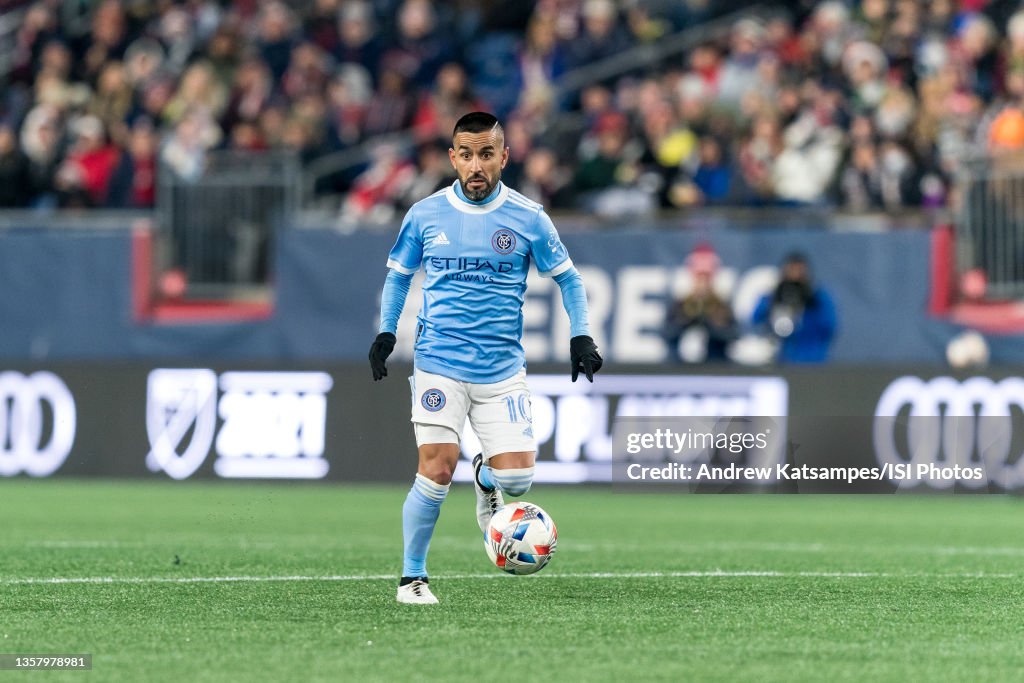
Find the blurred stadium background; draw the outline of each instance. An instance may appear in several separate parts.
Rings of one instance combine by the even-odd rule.
[[[0,24],[0,310],[4,438],[0,474],[255,477],[405,480],[412,430],[392,429],[371,446],[370,420],[403,418],[405,382],[370,383],[364,355],[375,330],[384,259],[406,207],[452,179],[445,153],[454,119],[468,110],[487,107],[504,118],[512,159],[504,179],[549,207],[588,287],[594,334],[619,380],[596,383],[590,395],[574,394],[563,380],[568,330],[556,289],[533,277],[525,313],[525,346],[534,377],[544,481],[608,480],[610,419],[637,408],[658,413],[732,410],[873,416],[893,390],[896,412],[942,410],[1017,412],[1024,399],[1011,369],[1024,360],[1024,217],[1019,200],[1024,184],[1024,10],[1008,0],[808,0],[774,3],[638,0],[252,2],[4,1]],[[418,293],[414,287],[400,330],[396,363],[409,363]],[[1007,472],[984,483],[1015,489],[1017,459],[1008,453],[992,460]],[[787,290],[788,259],[809,269],[811,281]],[[884,458],[869,441],[855,448],[868,463]],[[652,396],[648,375],[676,377]],[[780,393],[757,389],[771,377],[784,383]],[[368,446],[384,454],[374,462],[355,455]]]
[[[0,0],[0,479],[0,651],[93,651],[104,680],[339,680],[423,680],[431,677],[408,652],[448,638],[433,677],[450,681],[494,674],[481,648],[481,614],[531,615],[516,637],[551,678],[789,680],[1011,679],[1019,675],[1020,508],[1012,497],[835,497],[610,495],[613,420],[622,415],[766,415],[783,421],[799,444],[772,456],[798,465],[981,464],[984,477],[903,482],[763,482],[762,492],[1015,492],[1024,487],[1024,198],[1024,4],[1016,0],[520,0],[316,0],[285,2],[250,0]],[[406,411],[418,280],[408,300],[390,378],[374,385],[367,364],[388,252],[407,207],[453,179],[446,155],[454,120],[481,107],[503,118],[511,156],[505,182],[547,206],[588,288],[592,329],[607,363],[593,385],[568,382],[568,324],[552,282],[531,276],[524,316],[539,458],[534,499],[559,520],[560,556],[532,583],[488,582],[466,485],[455,487],[431,554],[442,611],[417,619],[393,605],[392,580],[400,554],[399,511],[416,457]],[[899,417],[933,415],[911,436]],[[1010,416],[1014,431],[978,415]]]

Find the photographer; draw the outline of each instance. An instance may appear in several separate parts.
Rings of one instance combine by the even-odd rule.
[[[825,361],[836,329],[836,311],[831,296],[822,288],[813,283],[807,258],[801,252],[793,252],[786,257],[782,264],[780,280],[774,291],[761,298],[754,312],[752,321],[755,326],[765,326],[780,343],[778,357],[780,361],[792,363],[816,363]]]
[[[684,363],[719,362],[728,360],[727,353],[728,347],[738,336],[737,326],[729,302],[716,293],[713,283],[720,261],[712,246],[700,243],[687,258],[685,262],[691,281],[689,292],[684,296],[673,301],[668,310],[663,330],[663,336],[676,360]]]

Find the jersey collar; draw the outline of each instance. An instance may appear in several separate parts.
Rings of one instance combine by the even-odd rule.
[[[449,203],[455,208],[463,212],[473,214],[484,214],[489,213],[501,207],[509,196],[509,188],[499,181],[498,187],[484,202],[478,203],[468,201],[463,197],[457,180],[446,190],[445,195]]]

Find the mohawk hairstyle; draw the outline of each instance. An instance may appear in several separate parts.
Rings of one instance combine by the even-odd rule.
[[[457,122],[453,131],[453,137],[461,132],[476,133],[487,132],[495,129],[504,139],[504,131],[498,119],[493,114],[486,112],[478,111],[463,115]]]

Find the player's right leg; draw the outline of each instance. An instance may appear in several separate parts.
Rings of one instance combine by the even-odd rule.
[[[403,506],[403,568],[397,595],[398,602],[412,604],[437,604],[437,599],[429,589],[426,562],[429,546],[442,504],[448,492],[451,480],[460,452],[456,437],[456,443],[425,443],[419,446],[419,464],[414,483]],[[417,425],[418,441],[422,432],[442,432],[447,428]],[[426,434],[425,439],[433,438]]]
[[[469,399],[460,383],[454,380],[416,370],[410,381],[412,392],[412,416],[418,449],[418,468],[414,483],[403,506],[403,569],[397,596],[399,602],[414,604],[435,604],[437,600],[428,587],[426,562],[429,546],[442,504],[448,492],[452,476],[459,457],[460,432],[468,411]]]

